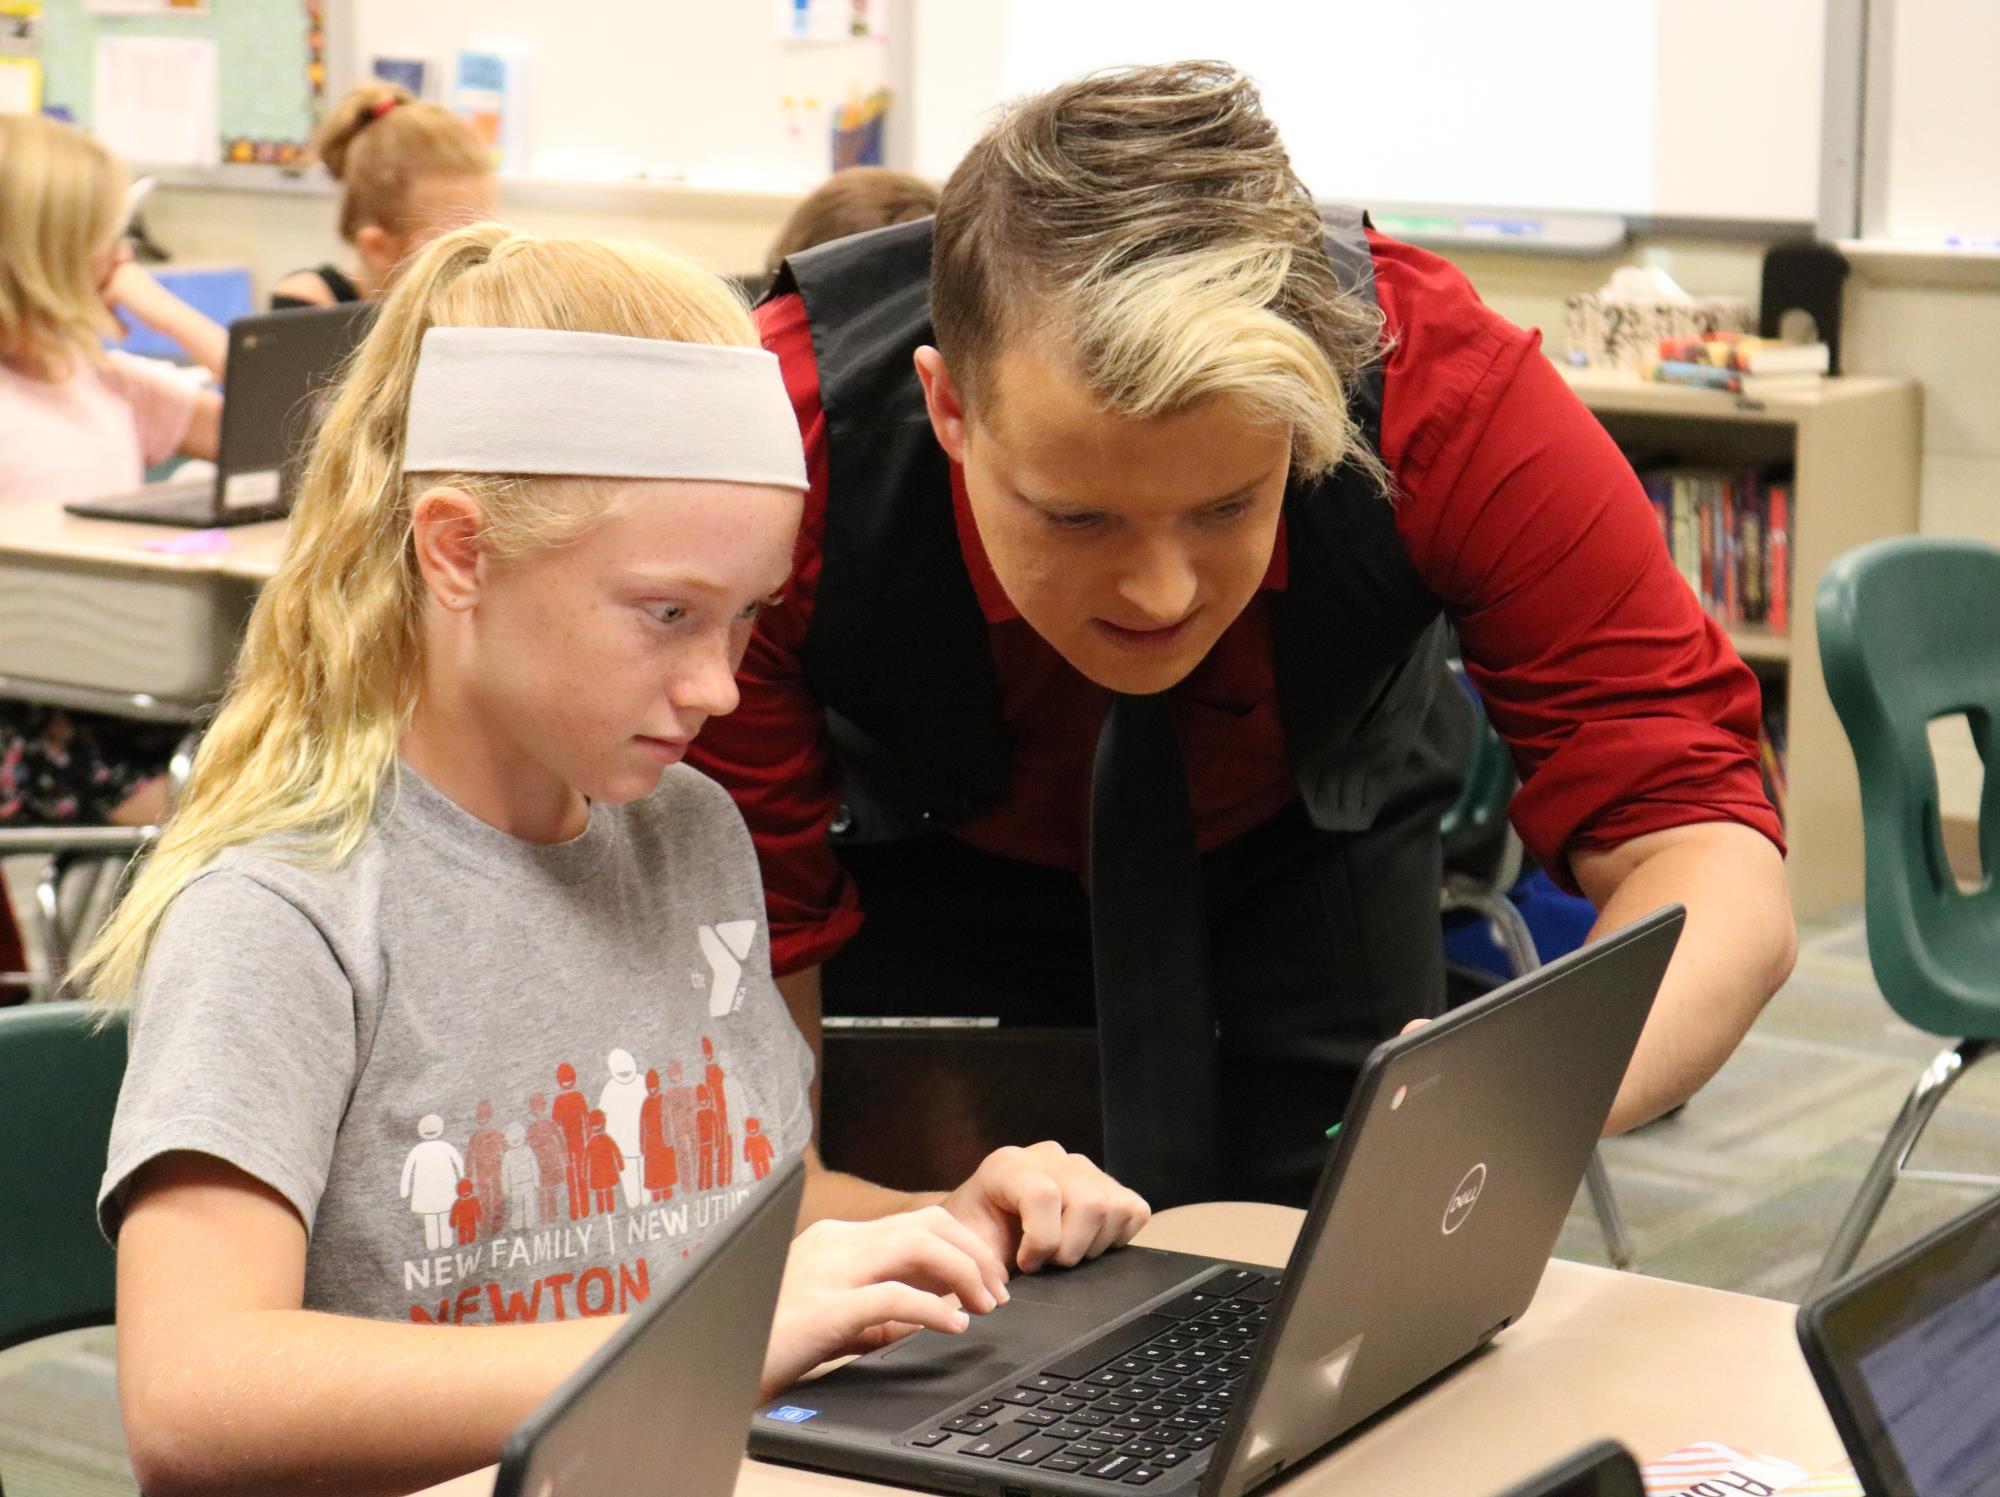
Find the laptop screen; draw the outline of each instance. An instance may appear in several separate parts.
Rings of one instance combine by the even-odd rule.
[[[1892,1258],[1850,1279],[1801,1311],[1801,1341],[1870,1497],[2000,1497],[2000,1197],[1949,1223]]]
[[[1916,1497],[2000,1497],[2000,1276],[1973,1285],[1964,1296],[1925,1315],[1860,1358],[1859,1371]]]

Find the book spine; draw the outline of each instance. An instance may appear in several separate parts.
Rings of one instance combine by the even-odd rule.
[[[1789,524],[1789,495],[1787,486],[1775,484],[1768,489],[1769,513],[1766,546],[1769,574],[1767,615],[1768,625],[1774,632],[1785,633],[1789,627],[1789,585],[1790,581]]]

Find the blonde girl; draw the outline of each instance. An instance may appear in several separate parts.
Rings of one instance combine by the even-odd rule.
[[[257,603],[234,685],[204,743],[182,808],[87,961],[96,1001],[135,1005],[130,1062],[99,1204],[119,1250],[120,1388],[132,1458],[149,1494],[239,1489],[402,1492],[494,1460],[508,1429],[631,1310],[695,1259],[774,1159],[805,1153],[810,1182],[769,1345],[763,1385],[774,1393],[829,1354],[876,1345],[912,1325],[954,1331],[1005,1300],[1008,1271],[1076,1260],[1130,1238],[1146,1205],[1059,1145],[999,1151],[949,1195],[909,1197],[822,1168],[810,1152],[809,1055],[771,981],[761,887],[751,844],[725,792],[679,761],[705,720],[735,707],[734,674],[761,603],[785,584],[801,510],[804,460],[780,378],[734,294],[708,275],[654,248],[533,238],[486,225],[450,233],[422,252],[390,295],[319,437],[285,565]],[[672,1197],[646,1159],[677,1151]]]
[[[400,86],[372,80],[349,91],[328,110],[315,133],[311,151],[340,186],[339,234],[353,252],[347,265],[326,264],[286,275],[273,289],[273,309],[353,302],[381,296],[405,261],[431,239],[453,228],[498,217],[498,193],[491,149],[462,118],[436,103],[421,101]]]
[[[0,115],[0,525],[10,505],[34,501],[50,504],[137,488],[147,467],[177,455],[214,456],[221,401],[160,362],[104,349],[104,338],[118,331],[114,306],[174,337],[219,374],[225,341],[223,331],[130,263],[124,244],[126,173],[101,145],[71,126],[34,116]],[[0,699],[0,821],[38,824],[115,821],[141,825],[165,808],[164,768],[180,730]]]

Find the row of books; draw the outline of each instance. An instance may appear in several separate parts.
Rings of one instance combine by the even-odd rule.
[[[1830,368],[1830,348],[1825,343],[1795,344],[1734,333],[1718,333],[1705,338],[1662,339],[1657,348],[1657,358],[1646,362],[1645,373],[1659,382],[1722,390],[1753,398],[1819,389]]]
[[[1641,481],[1652,504],[1672,559],[1709,613],[1725,625],[1756,624],[1782,634],[1790,622],[1790,485],[1763,480],[1756,473],[1698,469],[1666,469],[1641,473]]]

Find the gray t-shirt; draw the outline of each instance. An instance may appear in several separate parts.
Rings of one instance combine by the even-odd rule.
[[[549,1320],[625,1311],[684,1269],[766,1175],[809,1142],[811,1057],[772,982],[761,885],[753,848],[727,792],[688,767],[671,767],[652,796],[625,806],[595,805],[583,835],[558,846],[525,843],[472,817],[405,767],[360,849],[337,868],[303,866],[263,843],[231,849],[190,881],[172,900],[145,965],[99,1204],[101,1225],[115,1239],[129,1178],[147,1160],[176,1149],[215,1155],[277,1190],[310,1229],[305,1306],[383,1320],[449,1323]]]

